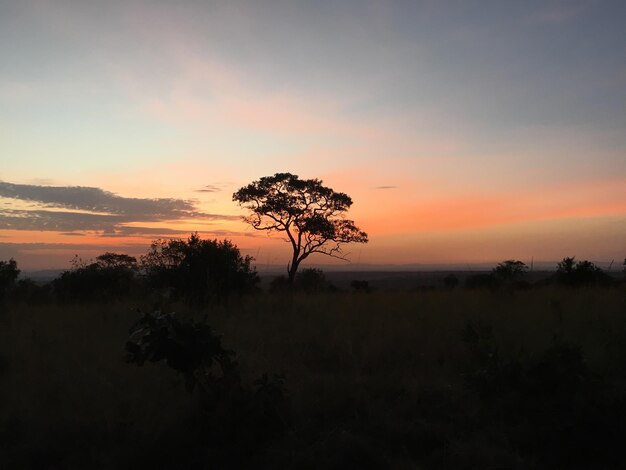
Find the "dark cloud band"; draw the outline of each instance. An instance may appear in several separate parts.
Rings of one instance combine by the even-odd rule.
[[[227,220],[239,220],[238,216],[207,213],[197,210],[196,201],[170,198],[128,198],[94,187],[59,187],[9,183],[0,181],[0,197],[4,198],[32,203],[38,207],[31,209],[15,209],[5,205],[0,211],[0,229],[9,230],[25,230],[56,231],[70,233],[85,231],[96,231],[108,236],[139,235],[174,235],[186,233],[175,229],[130,226],[129,224],[166,222],[190,219],[206,221]]]

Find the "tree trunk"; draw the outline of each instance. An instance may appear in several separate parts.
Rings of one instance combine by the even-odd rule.
[[[295,257],[294,258],[291,263],[288,267],[288,281],[290,285],[294,285],[295,278],[300,261]]]

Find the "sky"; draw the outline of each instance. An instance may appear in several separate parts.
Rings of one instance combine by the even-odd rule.
[[[240,219],[246,212],[231,200],[233,192],[258,178],[283,171],[323,180],[325,185],[350,195],[355,202],[347,215],[369,234],[369,244],[345,247],[352,265],[488,263],[508,259],[557,261],[568,255],[597,262],[622,261],[626,251],[626,1],[363,1],[63,1],[0,0],[0,260],[14,257],[23,269],[66,268],[75,254],[87,259],[107,251],[142,254],[153,239],[185,237],[197,230],[203,238],[231,239],[260,266],[287,264],[289,247],[281,238],[254,231]],[[330,262],[320,254],[312,263]]]

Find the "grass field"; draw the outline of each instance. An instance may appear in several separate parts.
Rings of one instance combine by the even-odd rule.
[[[621,444],[626,435],[626,294],[622,288],[571,289],[548,287],[525,291],[437,290],[431,292],[377,291],[372,293],[258,294],[207,311],[194,311],[184,304],[167,306],[181,318],[203,318],[223,336],[224,345],[236,351],[244,381],[251,382],[264,372],[284,375],[289,407],[287,432],[260,445],[249,441],[217,442],[207,437],[198,392],[187,393],[180,375],[162,363],[147,363],[141,368],[125,362],[124,347],[130,327],[148,307],[140,301],[70,304],[8,304],[0,311],[0,459],[6,468],[422,468],[621,468]]]

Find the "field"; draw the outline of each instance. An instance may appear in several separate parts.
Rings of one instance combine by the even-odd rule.
[[[0,307],[0,460],[5,468],[290,468],[523,469],[620,468],[626,423],[626,294],[622,287],[572,289],[550,286],[524,290],[379,290],[369,293],[259,293],[199,312],[182,303],[164,307],[182,319],[206,317],[209,325],[223,336],[223,344],[236,352],[244,383],[251,383],[264,373],[284,375],[285,398],[278,409],[284,431],[261,440],[241,430],[216,439],[224,422],[208,422],[200,391],[188,392],[180,375],[161,361],[137,366],[126,362],[124,348],[131,325],[152,306],[147,300],[73,303],[14,302]]]

